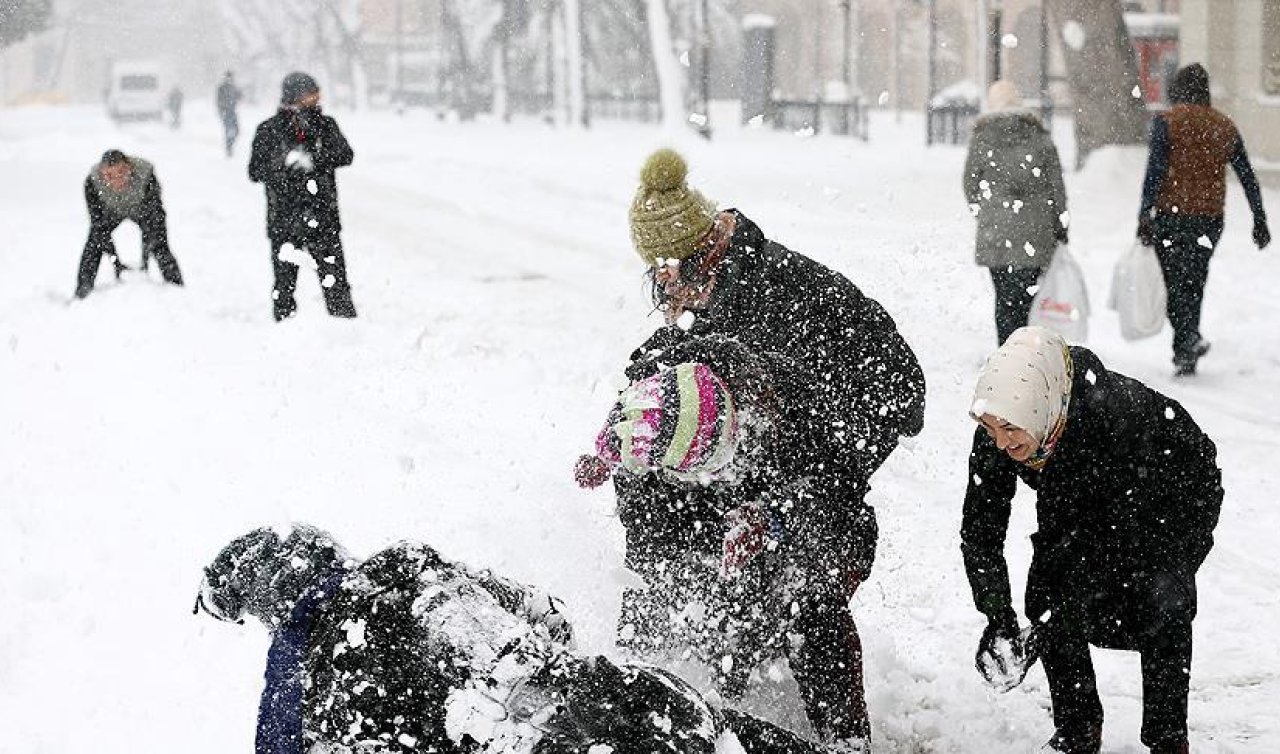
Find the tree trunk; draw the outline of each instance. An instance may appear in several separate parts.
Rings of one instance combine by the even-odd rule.
[[[1147,135],[1147,115],[1139,84],[1136,58],[1123,17],[1120,0],[1048,0],[1048,7],[1054,28],[1062,45],[1073,102],[1077,150],[1076,167],[1080,167],[1091,152],[1103,146],[1145,143]]]
[[[687,115],[685,111],[685,77],[676,56],[672,39],[671,20],[665,0],[647,0],[646,17],[652,54],[658,81],[663,126],[670,131],[680,130],[685,126]]]

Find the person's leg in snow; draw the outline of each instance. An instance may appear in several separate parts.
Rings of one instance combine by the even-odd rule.
[[[1054,724],[1056,732],[1049,751],[1069,752],[1073,754],[1096,754],[1100,749],[1103,712],[1098,693],[1096,678],[1087,640],[1076,632],[1064,629],[1052,620],[1042,630],[1041,659],[1049,685]]]
[[[311,242],[308,250],[316,262],[317,272],[328,312],[333,317],[356,318],[356,312],[352,299],[341,242],[336,234],[321,237]]]
[[[139,223],[142,237],[143,255],[143,269],[147,268],[149,258],[154,258],[165,282],[175,285],[183,285],[183,278],[177,262],[170,249],[167,236],[166,219],[163,209],[150,213],[140,218]]]
[[[91,226],[87,240],[79,263],[75,296],[83,299],[93,290],[103,254],[107,255],[115,262],[117,277],[122,269],[111,234],[121,221],[117,220],[109,224]]]
[[[1199,333],[1204,292],[1211,258],[1223,231],[1223,219],[1207,217],[1157,215],[1154,222],[1156,234],[1155,251],[1164,276],[1167,290],[1167,314],[1173,330],[1173,360],[1180,374],[1193,374],[1198,360],[1207,350],[1207,344]]]
[[[849,752],[869,751],[871,733],[863,682],[863,650],[849,602],[858,588],[870,575],[878,532],[873,510],[851,499],[843,509],[856,511],[852,515],[828,517],[800,529],[793,545],[798,550],[796,582],[791,588],[798,611],[792,620],[792,629],[802,640],[792,648],[788,656],[804,701],[809,720],[821,740]]]
[[[998,344],[1003,344],[1013,331],[1027,324],[1030,310],[1034,297],[1033,291],[1038,282],[1042,270],[1038,268],[1002,268],[990,268],[990,273],[993,283],[995,304],[995,321]]]
[[[274,319],[278,322],[291,317],[296,311],[295,293],[298,274],[298,268],[295,262],[281,259],[280,253],[286,244],[293,248],[293,243],[285,241],[272,241],[271,258],[273,270],[273,282],[272,298]]]

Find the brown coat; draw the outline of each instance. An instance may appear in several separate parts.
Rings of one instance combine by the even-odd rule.
[[[1231,119],[1209,106],[1179,103],[1164,115],[1169,131],[1168,170],[1160,189],[1156,204],[1157,213],[1222,217],[1225,205],[1225,168],[1232,158],[1238,137],[1237,129]]]

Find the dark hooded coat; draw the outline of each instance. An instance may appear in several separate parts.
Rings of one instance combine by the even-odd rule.
[[[1009,614],[1012,609],[1004,543],[1018,479],[1037,491],[1037,532],[1032,536],[1033,558],[1027,583],[1026,612],[1033,621],[1049,610],[1056,616],[1087,621],[1081,628],[1096,643],[1127,649],[1144,624],[1149,585],[1170,575],[1184,592],[1176,597],[1190,616],[1195,612],[1195,573],[1211,548],[1223,494],[1214,444],[1178,402],[1127,376],[1110,371],[1086,348],[1070,347],[1074,375],[1066,426],[1046,466],[1038,472],[1007,457],[981,427],[975,430],[961,532],[963,557],[977,608],[991,619]]]
[[[309,239],[319,236],[336,236],[341,229],[335,169],[352,164],[353,151],[333,118],[323,114],[318,107],[300,110],[285,107],[259,125],[254,137],[248,172],[250,180],[264,185],[267,199],[267,234],[275,245],[290,242],[301,247]],[[313,166],[311,170],[298,169],[285,163],[290,152],[301,149],[309,155]]]
[[[975,122],[964,171],[963,188],[966,200],[974,209],[976,221],[975,257],[978,265],[993,268],[1043,268],[1048,267],[1063,229],[1067,202],[1059,155],[1049,133],[1039,118],[1029,111],[991,112]]]

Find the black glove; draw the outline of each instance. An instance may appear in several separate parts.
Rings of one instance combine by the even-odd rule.
[[[997,639],[1014,640],[1019,634],[1019,627],[1016,613],[1010,610],[1005,613],[995,616],[988,616],[988,623],[981,637],[978,650],[979,655],[990,652]]]
[[[1261,250],[1268,246],[1271,240],[1271,235],[1265,218],[1255,218],[1252,235],[1255,245]]]
[[[1007,692],[1021,683],[1030,667],[1038,658],[1038,647],[1033,637],[1034,629],[1029,628],[1025,640],[1019,629],[1016,616],[1010,609],[1004,614],[989,618],[988,626],[984,630],[975,659],[975,666],[986,682],[1000,692]]]
[[[1156,242],[1154,227],[1150,216],[1144,212],[1139,217],[1137,232],[1137,238],[1142,245],[1150,247],[1154,247]]]
[[[1056,226],[1054,233],[1054,237],[1057,242],[1062,245],[1067,245],[1069,241],[1068,229],[1064,226]]]
[[[113,258],[113,263],[115,276],[117,280],[121,279],[123,272],[133,269],[126,265],[117,256]]]
[[[659,364],[663,359],[665,352],[678,344],[687,338],[687,333],[677,326],[669,325],[658,329],[646,342],[631,354],[631,362],[625,370],[625,374],[629,380],[635,381],[652,375],[659,371]]]

